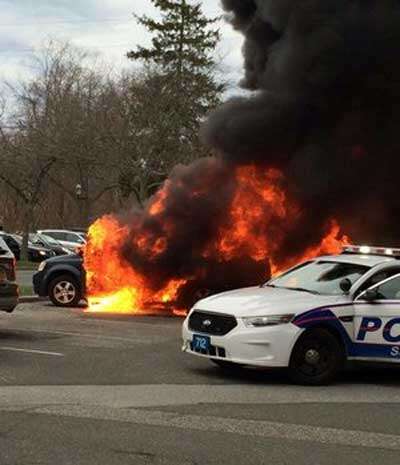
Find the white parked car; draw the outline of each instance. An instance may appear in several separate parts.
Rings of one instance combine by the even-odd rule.
[[[291,378],[297,383],[316,385],[331,382],[347,360],[400,363],[400,249],[375,248],[364,246],[348,246],[341,255],[320,257],[297,266],[261,286],[232,291],[209,297],[196,303],[183,323],[183,351],[201,357],[205,357],[225,368],[237,365],[264,367],[288,367]]]
[[[82,233],[67,230],[49,229],[41,230],[37,231],[38,234],[43,234],[52,238],[56,240],[64,247],[72,251],[74,251],[78,248],[86,244],[86,242],[82,234]]]

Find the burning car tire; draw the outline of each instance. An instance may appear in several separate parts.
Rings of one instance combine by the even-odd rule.
[[[82,291],[80,285],[76,279],[72,275],[65,274],[57,277],[50,282],[49,289],[49,297],[52,302],[55,306],[64,307],[72,307],[77,306],[82,298]]]
[[[313,329],[305,333],[296,344],[293,350],[289,367],[289,375],[293,382],[304,385],[322,385],[329,384],[335,377],[344,364],[344,349],[342,345],[335,336],[325,329]]]

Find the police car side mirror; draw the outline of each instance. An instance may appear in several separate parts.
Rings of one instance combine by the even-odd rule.
[[[344,279],[340,281],[340,288],[345,294],[349,293],[350,290],[352,286],[352,282],[348,278],[344,278]]]

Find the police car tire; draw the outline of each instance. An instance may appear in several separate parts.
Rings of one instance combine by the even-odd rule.
[[[55,306],[60,307],[76,307],[79,303],[82,298],[82,293],[80,285],[76,279],[71,275],[65,274],[57,277],[52,280],[49,285],[48,290],[48,294],[51,301]],[[68,282],[74,287],[75,291],[75,296],[71,301],[67,303],[63,303],[58,300],[55,295],[55,289],[57,285],[62,282]]]
[[[332,333],[325,329],[321,328],[309,330],[300,337],[292,352],[289,367],[289,376],[294,383],[304,385],[325,385],[331,383],[342,368],[345,360],[344,347],[340,342]],[[306,352],[318,349],[323,355],[326,367],[321,365],[321,369],[314,373],[314,368],[305,361]]]

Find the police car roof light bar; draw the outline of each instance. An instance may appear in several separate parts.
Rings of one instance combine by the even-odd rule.
[[[363,245],[348,245],[343,247],[343,253],[352,254],[378,255],[381,255],[390,257],[399,258],[400,256],[400,248],[380,247],[371,246]]]

